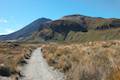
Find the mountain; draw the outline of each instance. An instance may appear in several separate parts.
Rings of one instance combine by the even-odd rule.
[[[92,17],[81,15],[67,15],[69,16],[65,16],[60,19],[63,20],[67,20],[71,21],[76,22],[85,26],[89,29],[102,29],[103,26],[103,29],[113,28],[120,27],[120,19],[111,18],[107,18],[106,20],[106,18],[96,17]]]
[[[31,23],[23,28],[22,29],[10,34],[6,35],[4,35],[0,36],[0,40],[18,40],[23,39],[33,34],[33,32],[35,32],[39,30],[43,27],[45,23],[52,21],[51,19],[44,18],[40,18],[36,20]]]
[[[44,39],[46,41],[78,41],[83,42],[88,41],[105,40],[120,39],[120,19],[116,19],[112,18],[107,19],[99,17],[92,17],[81,15],[67,15],[69,16],[65,16],[57,20],[55,20],[49,23],[49,26],[45,27],[41,30],[40,30],[31,36],[35,37],[31,40],[38,38],[36,39],[40,38]]]
[[[113,18],[109,18],[93,17],[87,16],[76,14],[72,15],[68,15],[61,18],[53,21],[49,19],[44,18],[40,19],[37,20],[33,22],[24,28],[14,33],[4,36],[0,36],[0,40],[12,40],[16,39],[28,41],[74,41],[83,42],[90,41],[103,40],[107,40],[120,39],[120,19]]]

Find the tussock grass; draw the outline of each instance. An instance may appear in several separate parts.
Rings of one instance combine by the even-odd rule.
[[[34,47],[33,46],[29,44],[30,45],[25,44],[15,43],[9,43],[5,42],[7,43],[0,43],[0,76],[9,76],[7,77],[14,75],[16,75],[21,71],[17,68],[20,66],[21,66],[21,60],[24,60],[25,55],[29,53],[31,53],[31,52]]]
[[[44,57],[45,57],[50,65],[55,67],[55,68],[60,70],[60,71],[64,72],[66,76],[66,80],[120,80],[120,41],[115,40],[113,41],[102,41],[90,42],[79,44],[60,44],[54,44],[44,45],[43,48]]]

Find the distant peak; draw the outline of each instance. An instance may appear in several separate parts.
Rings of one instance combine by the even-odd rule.
[[[33,22],[37,24],[38,23],[45,23],[53,20],[50,20],[52,19],[41,17],[43,18],[39,18],[33,21]]]
[[[52,20],[48,18],[43,17],[36,20],[43,21],[52,21]]]

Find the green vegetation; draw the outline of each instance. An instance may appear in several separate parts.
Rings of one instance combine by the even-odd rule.
[[[101,41],[102,39],[102,41],[106,40],[104,41],[109,40],[119,40],[120,38],[120,29],[111,29],[113,30],[109,29],[111,30],[106,30],[102,31],[98,30],[97,31],[93,30],[89,30],[88,32],[72,32],[74,31],[69,32],[69,33],[65,40],[68,41],[72,41],[72,42],[76,41],[81,42],[96,41]]]

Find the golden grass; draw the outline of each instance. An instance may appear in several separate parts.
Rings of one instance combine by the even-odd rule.
[[[66,76],[66,80],[120,80],[120,41],[116,41],[118,40],[114,41],[106,41],[108,42],[103,41],[89,42],[81,44],[62,44],[54,44],[44,45],[43,48],[44,57],[45,57],[50,65],[55,67],[55,68],[60,70],[60,71],[64,72]]]
[[[31,52],[34,47],[33,46],[29,44],[30,45],[26,44],[12,43],[0,43],[0,73],[1,71],[0,75],[3,74],[6,76],[16,75],[15,74],[17,75],[19,73],[18,66],[22,65],[21,64],[20,61],[25,58],[24,57],[24,56],[29,53],[31,53],[30,50]],[[3,70],[4,69],[6,70]]]

